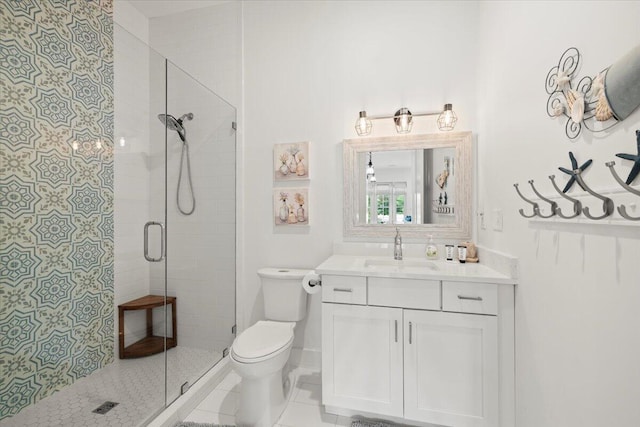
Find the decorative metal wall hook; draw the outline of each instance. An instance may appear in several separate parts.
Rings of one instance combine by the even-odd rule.
[[[514,184],[513,184],[519,196],[526,202],[532,205],[533,207],[533,213],[534,214],[530,215],[525,214],[523,208],[519,209],[519,211],[520,215],[526,218],[532,218],[536,216],[539,216],[540,210],[538,204],[530,200],[523,196],[519,189],[519,185],[520,184],[516,183]]]
[[[580,215],[582,211],[582,205],[580,201],[569,196],[564,193],[557,185],[555,181],[555,175],[550,175],[549,178],[551,181],[553,186],[558,193],[564,198],[568,200],[573,203],[573,215],[566,215],[562,213],[560,207],[556,205],[555,213],[559,216],[565,219],[569,219],[574,218]]]
[[[624,182],[617,173],[614,168],[615,165],[615,161],[611,161],[604,164],[609,168],[609,169],[615,180],[626,190],[636,195],[640,196],[640,190],[637,190],[631,187]],[[620,205],[617,209],[620,215],[624,218],[629,220],[636,221],[640,220],[640,216],[636,217],[631,216],[627,213],[625,205]]]
[[[551,210],[551,214],[549,215],[544,215],[540,212],[538,212],[538,216],[542,218],[549,218],[555,215],[556,214],[557,204],[556,202],[546,198],[539,193],[536,189],[534,185],[534,180],[529,180],[528,182],[530,185],[534,193],[542,200],[550,204]]]
[[[599,220],[605,218],[609,216],[614,212],[615,206],[612,199],[597,193],[590,188],[586,184],[582,178],[580,169],[573,170],[577,181],[589,194],[603,201],[603,215],[597,216],[591,215],[588,207],[584,207],[582,211],[587,218],[595,220]]]

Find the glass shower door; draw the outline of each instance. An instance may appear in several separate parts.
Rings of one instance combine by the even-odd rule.
[[[235,336],[235,303],[236,215],[235,161],[236,151],[235,129],[236,109],[168,60],[167,69],[166,184],[166,296],[177,300],[177,347],[166,352],[167,374],[167,404],[173,401],[225,355]]]

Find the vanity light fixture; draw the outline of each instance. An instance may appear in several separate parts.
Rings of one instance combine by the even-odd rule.
[[[452,109],[452,104],[445,104],[442,111],[418,113],[413,114],[408,109],[404,107],[397,110],[394,115],[390,116],[386,115],[368,117],[366,111],[360,111],[355,126],[356,131],[359,136],[365,136],[370,134],[372,129],[372,120],[385,119],[393,118],[398,133],[410,133],[413,123],[413,117],[426,116],[438,116],[437,123],[439,130],[444,131],[449,131],[454,129],[458,118]]]
[[[366,171],[366,180],[369,182],[376,182],[375,170],[374,169],[372,161],[372,154],[373,153],[369,152],[369,162]]]

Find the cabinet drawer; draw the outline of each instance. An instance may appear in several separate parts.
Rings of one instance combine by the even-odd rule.
[[[368,304],[371,305],[408,308],[434,310],[440,310],[440,281],[434,280],[404,279],[399,279],[375,277],[368,277]]]
[[[358,304],[365,305],[367,300],[367,293],[366,278],[357,276],[348,276],[322,275],[322,302],[330,302],[354,304]]]
[[[442,307],[443,311],[496,315],[498,310],[498,285],[487,283],[443,282],[442,290],[443,294],[442,303]]]

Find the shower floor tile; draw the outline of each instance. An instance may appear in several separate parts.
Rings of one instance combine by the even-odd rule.
[[[122,360],[116,359],[113,363],[42,400],[14,416],[0,421],[1,427],[84,426],[118,426],[129,427],[143,425],[164,408],[164,369],[165,357],[163,353],[143,358]],[[185,347],[177,347],[167,351],[167,363],[169,367],[167,374],[168,393],[167,401],[172,401],[180,395],[180,386],[187,381],[192,383],[209,369],[213,364],[221,359],[221,353]],[[118,402],[116,406],[104,415],[91,412],[106,401]]]

